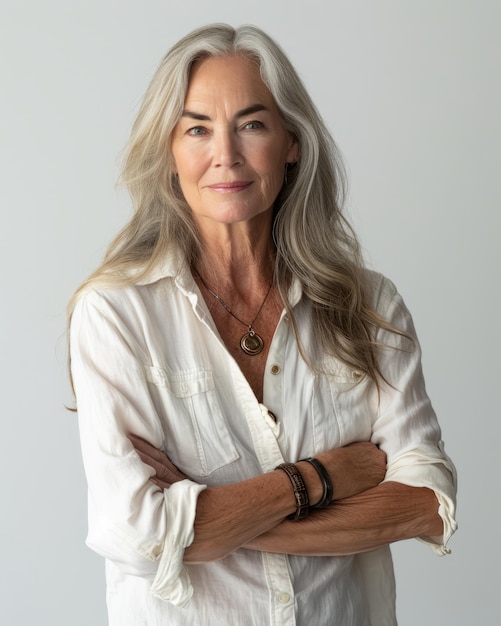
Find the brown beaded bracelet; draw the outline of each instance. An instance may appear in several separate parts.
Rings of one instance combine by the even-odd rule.
[[[325,508],[330,504],[333,498],[333,485],[330,477],[324,465],[316,458],[308,457],[310,458],[301,459],[301,461],[307,462],[314,467],[323,485],[323,493],[322,497],[318,503],[311,506],[314,508]]]
[[[309,498],[303,478],[296,465],[289,463],[283,463],[274,468],[284,471],[290,479],[293,489],[296,502],[296,512],[288,516],[288,518],[297,521],[303,519],[308,515],[309,509]]]

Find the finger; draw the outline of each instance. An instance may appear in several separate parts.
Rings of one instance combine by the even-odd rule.
[[[186,475],[177,468],[170,460],[163,451],[156,448],[144,440],[134,435],[128,435],[142,461],[154,469],[157,475],[166,479],[170,483],[185,479]]]
[[[130,439],[141,458],[150,465],[155,464],[155,466],[161,465],[167,467],[174,473],[179,471],[175,466],[168,458],[163,451],[159,449],[142,439],[134,435],[129,435],[129,439]]]
[[[163,465],[147,454],[140,451],[136,450],[137,453],[143,463],[149,466],[154,469],[155,473],[163,473]]]
[[[143,463],[152,468],[156,475],[169,483],[177,482],[186,478],[186,476],[180,471],[165,457],[164,462],[159,462],[148,454],[137,450],[135,450]]]
[[[155,477],[151,477],[150,481],[161,489],[168,489],[171,485],[171,483],[167,482],[166,482]]]
[[[167,467],[164,462],[160,462],[144,453],[137,452],[143,462],[154,470],[156,477],[160,479],[165,480],[170,483],[178,481],[184,477],[177,471],[175,471],[174,467],[170,463]]]
[[[167,458],[165,454],[160,450],[154,446],[143,439],[138,437],[134,435],[129,435],[129,438],[137,451],[142,453],[160,462]]]

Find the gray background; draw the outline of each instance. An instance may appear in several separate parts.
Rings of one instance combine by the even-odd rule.
[[[395,546],[400,624],[404,626],[494,624],[499,623],[499,470],[496,456],[500,439],[499,395],[499,341],[500,123],[500,41],[501,3],[494,0],[262,1],[244,3],[221,0],[190,2],[113,0],[0,0],[0,177],[2,302],[0,327],[2,380],[0,603],[3,625],[98,626],[106,624],[102,561],[85,547],[86,521],[85,488],[75,418],[63,405],[72,401],[65,375],[64,305],[80,281],[96,266],[109,240],[131,213],[125,193],[114,190],[119,152],[124,144],[140,98],[158,61],[172,43],[191,29],[208,22],[256,23],[277,39],[289,53],[342,149],[351,181],[348,211],[361,237],[369,263],[395,280],[412,310],[423,347],[428,388],[439,413],[448,452],[456,462],[460,478],[459,532],[452,541],[453,556],[438,558],[416,540]]]

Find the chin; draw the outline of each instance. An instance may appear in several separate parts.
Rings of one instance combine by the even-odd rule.
[[[271,209],[249,209],[248,206],[229,207],[212,212],[200,217],[206,217],[210,219],[214,222],[226,225],[236,224],[244,222],[249,222],[256,219],[266,221],[270,219],[272,211]]]

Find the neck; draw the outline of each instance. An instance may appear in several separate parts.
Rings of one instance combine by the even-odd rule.
[[[270,228],[261,228],[259,232],[249,228],[247,223],[229,225],[219,229],[218,236],[202,236],[202,247],[194,268],[212,287],[226,291],[237,288],[242,294],[270,284],[272,280],[274,270],[275,248],[270,234]]]

